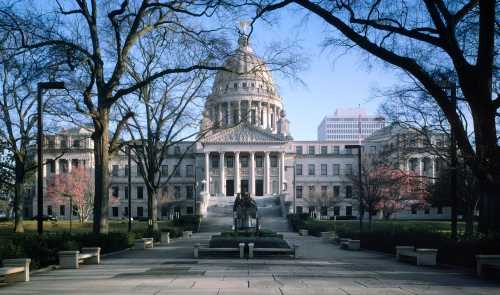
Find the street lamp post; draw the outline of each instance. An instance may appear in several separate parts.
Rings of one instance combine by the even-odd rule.
[[[285,166],[285,169],[290,168],[292,168],[293,172],[293,178],[292,182],[293,188],[293,212],[295,215],[296,211],[296,179],[295,166]]]
[[[55,89],[65,89],[64,82],[41,82],[37,84],[37,230],[38,234],[43,235],[43,146],[43,121],[42,108],[43,110],[42,101],[42,97],[44,90]]]
[[[357,149],[358,151],[358,186],[359,184],[358,193],[358,198],[359,202],[358,207],[359,213],[358,211],[359,217],[359,229],[360,233],[362,232],[363,228],[363,219],[362,212],[364,211],[364,207],[362,203],[362,197],[363,189],[362,185],[361,164],[361,145],[346,145],[345,148],[350,149]]]
[[[130,144],[127,148],[127,165],[128,163],[127,172],[127,184],[128,204],[128,232],[132,232],[132,222],[131,193],[131,149]]]

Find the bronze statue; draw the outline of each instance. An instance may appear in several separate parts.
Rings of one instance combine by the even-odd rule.
[[[249,193],[241,193],[243,194],[238,193],[235,199],[233,207],[234,225],[234,229],[236,230],[253,228],[257,228],[258,223],[257,208],[256,202],[250,197]],[[252,219],[256,219],[255,226],[254,224]]]

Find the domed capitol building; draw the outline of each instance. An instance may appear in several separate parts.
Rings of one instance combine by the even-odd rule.
[[[169,155],[161,167],[160,176],[165,178],[173,173],[168,184],[162,190],[158,205],[158,215],[161,220],[184,214],[210,214],[210,208],[232,203],[237,193],[247,192],[255,199],[279,198],[283,212],[316,212],[316,216],[326,218],[334,216],[357,216],[357,205],[351,179],[357,172],[357,151],[344,148],[353,141],[295,141],[289,131],[289,122],[286,117],[285,106],[273,80],[271,72],[251,48],[247,38],[240,36],[238,48],[224,61],[224,67],[232,71],[219,71],[216,75],[211,93],[206,100],[201,129],[208,132],[199,143],[184,142],[169,150]],[[45,149],[44,157],[49,163],[45,168],[46,175],[63,173],[80,164],[93,166],[93,144],[89,137],[89,132],[79,128],[65,130],[54,136],[47,135],[49,147]],[[128,205],[127,158],[123,153],[112,158],[110,166],[110,218],[127,218],[129,211]],[[133,217],[147,217],[147,198],[144,182],[137,167],[132,164],[131,213]],[[44,214],[56,216],[69,219],[70,209],[66,204],[53,204],[48,197],[45,202]],[[58,150],[63,148],[71,149],[58,158]],[[27,206],[25,215],[33,215],[32,207]],[[36,196],[31,203],[36,207]]]

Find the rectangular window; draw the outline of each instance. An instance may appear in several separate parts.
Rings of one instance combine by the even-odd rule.
[[[352,199],[352,186],[348,185],[346,187],[346,198],[350,199],[351,197]]]
[[[139,165],[137,165],[136,168],[136,177],[138,177],[142,176],[141,171],[141,169]]]
[[[296,164],[296,175],[301,176],[303,173],[302,164]]]
[[[129,209],[128,211],[129,208],[127,207],[122,208],[124,209],[123,214],[123,215],[128,217],[129,211],[128,213]]]
[[[242,156],[241,158],[240,156],[240,161],[242,169],[243,168],[248,168],[249,164],[249,157],[247,156]]]
[[[323,198],[327,197],[327,191],[328,187],[326,186],[321,186],[321,195]]]
[[[263,157],[259,156],[255,157],[256,164],[256,168],[262,168],[263,166]]]
[[[229,156],[225,158],[225,162],[226,162],[225,164],[227,168],[234,168],[234,159],[231,155],[231,157]]]
[[[117,186],[113,186],[112,189],[112,197],[117,198],[119,197],[119,187]]]
[[[441,206],[437,207],[437,214],[443,214],[443,208],[444,207]]]
[[[61,216],[65,216],[65,205],[60,205],[59,208],[59,212],[60,210],[59,215]]]
[[[118,217],[119,208],[117,207],[112,207],[112,216],[114,217]]]
[[[185,167],[186,173],[186,177],[193,177],[193,165],[186,165]]]
[[[187,186],[186,187],[186,199],[191,200],[193,199],[193,186],[189,185]]]
[[[340,150],[339,146],[333,146],[333,153],[335,154],[339,154]]]
[[[124,176],[128,176],[129,174],[129,166],[127,165],[125,165],[124,170]]]
[[[340,207],[339,206],[335,206],[334,209],[334,214],[335,216],[339,216],[340,214]]]
[[[211,157],[211,168],[218,169],[219,167],[219,157]]]
[[[334,176],[338,176],[340,173],[340,164],[333,164],[333,168],[332,166],[333,170],[332,173]]]
[[[68,173],[69,169],[68,171],[68,160],[64,159],[60,159],[62,160],[59,160],[60,171],[63,173]]]
[[[303,147],[301,146],[296,146],[296,154],[298,155],[302,155],[303,153]]]
[[[334,198],[338,198],[340,195],[340,186],[333,186],[334,196]]]
[[[181,175],[180,170],[180,166],[178,165],[174,167],[174,177],[180,177]]]
[[[411,214],[417,214],[417,207],[416,206],[412,206],[411,209]]]
[[[124,187],[125,191],[124,196],[125,196],[125,200],[128,200],[129,194],[128,190],[128,186],[126,186]]]
[[[320,209],[320,212],[321,216],[328,216],[328,207],[324,206],[323,205]]]
[[[60,142],[60,147],[63,148],[67,148],[68,146],[67,142],[67,138],[65,137],[61,137]]]
[[[119,176],[119,166],[117,165],[113,165],[112,168],[112,176]]]
[[[77,159],[73,159],[72,158],[71,163],[72,168],[78,168],[79,166],[79,160]]]
[[[160,171],[161,177],[168,177],[168,165],[161,165],[161,173]]]
[[[53,216],[53,212],[52,207],[53,206],[49,205],[47,207],[47,215],[51,216],[52,214]]]
[[[186,212],[187,214],[191,214],[192,216],[193,212],[193,207],[189,207],[191,206],[187,207],[186,208]]]
[[[315,174],[315,165],[313,164],[308,164],[308,175],[310,176],[314,176]]]
[[[315,154],[315,146],[308,146],[308,154],[313,155]]]
[[[322,155],[326,155],[328,153],[328,149],[327,146],[321,146],[321,153]]]
[[[72,214],[73,216],[77,216],[78,214],[78,208],[75,204],[73,207]]]
[[[181,187],[179,186],[174,186],[174,196],[176,200],[180,199],[181,197]]]
[[[346,216],[352,216],[352,206],[346,206]]]
[[[321,174],[322,176],[326,176],[328,175],[327,170],[327,164],[321,164]]]
[[[137,217],[142,217],[144,216],[143,207],[137,207]]]
[[[296,213],[298,214],[302,214],[303,212],[303,207],[301,206],[296,206]]]
[[[349,176],[353,174],[353,168],[352,164],[345,164],[345,171],[344,171],[346,176]]]
[[[80,146],[80,140],[78,139],[74,139],[73,142],[73,147],[75,148],[79,148]]]
[[[302,198],[303,196],[303,187],[301,186],[297,186],[296,189],[296,198]]]
[[[270,156],[271,167],[276,168],[278,167],[278,158],[275,156],[271,157]]]
[[[137,186],[137,196],[136,194],[137,199],[143,199],[143,186]]]
[[[313,197],[315,192],[315,186],[313,185],[309,185],[308,189],[309,191],[309,197]]]
[[[424,210],[424,214],[428,215],[429,213],[430,215],[430,211],[429,207],[426,207]]]
[[[47,161],[50,168],[49,168],[50,173],[55,173],[56,171],[56,167],[55,163],[56,164],[54,160],[52,159],[50,159]]]
[[[162,217],[166,217],[168,213],[168,207],[164,206],[161,208],[161,215]]]

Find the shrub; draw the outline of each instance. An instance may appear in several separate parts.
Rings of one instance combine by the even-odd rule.
[[[309,217],[307,213],[303,213],[301,214],[288,214],[287,217],[288,222],[291,227],[292,227],[293,231],[297,231],[300,229],[304,228],[305,222]]]
[[[57,252],[65,250],[77,250],[83,247],[101,247],[101,253],[107,253],[124,249],[130,247],[135,239],[135,235],[131,234],[114,232],[107,234],[81,233],[76,234],[65,233],[47,233],[43,236],[39,236],[35,234],[16,234],[4,239],[0,244],[0,260],[7,258],[20,258],[24,257],[32,259],[32,267],[37,268],[46,266],[57,263]]]
[[[231,231],[226,231],[221,233],[221,236],[226,237],[276,237],[283,238],[283,235],[277,233],[270,230],[264,229],[262,229],[258,231],[253,230],[249,230]]]
[[[175,226],[181,227],[185,230],[190,230],[196,232],[198,231],[201,220],[201,216],[199,215],[183,215],[178,218],[174,219],[173,224]]]

